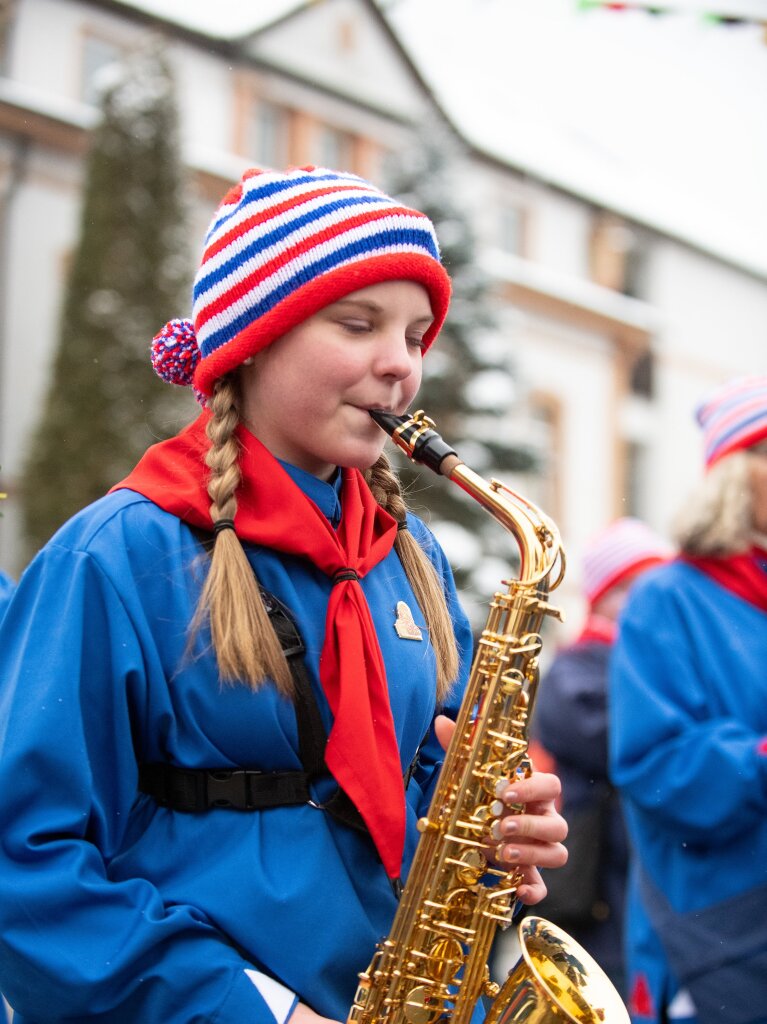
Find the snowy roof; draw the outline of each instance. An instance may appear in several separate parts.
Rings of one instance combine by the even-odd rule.
[[[382,11],[436,99],[469,144],[509,166],[680,239],[761,276],[767,276],[767,140],[763,101],[767,93],[767,0],[674,0],[653,4],[659,15],[628,3],[625,10],[587,9],[576,0],[377,0]],[[164,0],[122,0],[128,4],[214,36],[231,38],[259,30],[313,0]],[[703,16],[708,12],[743,19],[736,25]]]
[[[260,29],[290,14],[312,0],[221,0],[214,3],[209,0],[121,0],[125,5],[141,10],[197,32],[221,39],[235,39]]]

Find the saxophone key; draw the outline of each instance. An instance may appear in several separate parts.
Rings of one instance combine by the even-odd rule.
[[[435,999],[427,986],[419,986],[411,991],[406,998],[403,1010],[405,1018],[410,1024],[435,1024],[443,1015],[445,1011],[444,1001]]]
[[[441,831],[440,824],[426,817],[423,817],[417,820],[417,828],[420,833],[436,833]]]
[[[428,974],[435,981],[445,985],[454,981],[463,965],[464,955],[463,947],[456,938],[442,937],[429,948]]]

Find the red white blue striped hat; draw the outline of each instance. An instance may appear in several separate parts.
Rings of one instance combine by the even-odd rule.
[[[354,174],[307,166],[284,171],[251,169],[224,197],[209,228],[193,292],[193,322],[172,320],[154,339],[152,361],[159,375],[176,384],[193,383],[198,395],[211,395],[214,381],[324,307],[363,287],[390,280],[411,280],[421,283],[429,293],[434,321],[424,336],[427,349],[444,323],[450,296],[450,279],[442,264],[433,224],[424,214],[406,207]]]
[[[592,605],[612,587],[644,570],[668,560],[672,554],[671,546],[639,519],[631,517],[624,517],[616,520],[586,545],[582,559],[582,586],[586,597]]]
[[[767,438],[767,376],[750,376],[735,379],[725,384],[712,394],[697,410],[696,417],[703,430],[704,437],[705,465],[709,467],[731,452],[747,448]]]

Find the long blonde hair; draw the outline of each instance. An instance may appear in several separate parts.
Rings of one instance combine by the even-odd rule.
[[[713,556],[739,553],[749,549],[753,539],[753,500],[749,472],[749,456],[747,451],[736,451],[717,462],[706,472],[699,486],[690,497],[677,517],[674,526],[674,535],[682,551],[690,555]]]
[[[190,629],[192,641],[204,622],[208,621],[222,681],[242,680],[257,690],[269,676],[283,695],[293,696],[292,678],[285,657],[261,600],[258,582],[235,530],[225,529],[217,534],[210,560],[210,566]],[[212,414],[206,428],[211,446],[206,456],[211,520],[233,519],[237,508],[236,492],[240,483],[239,444],[234,432],[240,421],[240,389],[236,372],[217,381],[209,405]],[[458,651],[444,592],[435,568],[407,529],[399,529],[394,546],[423,613],[437,661],[437,702],[444,702],[458,673]],[[363,474],[377,502],[399,522],[404,524],[406,509],[399,482],[384,454]]]

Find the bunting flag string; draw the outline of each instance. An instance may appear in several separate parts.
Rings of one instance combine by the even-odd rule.
[[[682,7],[672,4],[658,4],[651,2],[634,2],[630,0],[576,0],[576,8],[580,11],[586,11],[599,9],[618,12],[629,11],[640,11],[650,15],[658,16],[674,14],[682,14],[698,16],[704,22],[726,26],[747,25],[761,26],[767,33],[767,18],[711,11],[692,12],[689,7]]]

